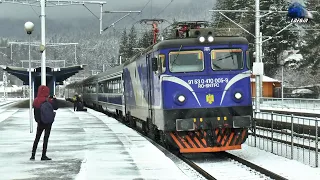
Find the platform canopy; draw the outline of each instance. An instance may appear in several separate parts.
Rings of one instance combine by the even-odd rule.
[[[81,70],[83,70],[86,65],[78,65],[74,66],[70,66],[68,67],[56,68],[46,67],[46,76],[49,77],[55,76],[56,83],[59,84],[63,84],[63,81],[76,74]],[[8,66],[0,65],[1,68],[5,71],[15,76],[24,82],[24,84],[28,84],[29,78],[29,73],[28,68],[18,67]],[[31,68],[32,76],[34,77],[41,76],[41,67],[36,67],[38,68]]]

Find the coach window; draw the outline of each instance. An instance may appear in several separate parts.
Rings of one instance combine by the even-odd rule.
[[[118,93],[119,87],[119,83],[117,78],[115,82],[116,89],[115,93]]]
[[[91,93],[95,93],[95,86],[93,85],[91,85]]]
[[[101,83],[99,83],[99,89],[98,93],[103,93],[104,92],[103,89],[103,84]]]
[[[173,51],[169,53],[169,70],[172,72],[196,72],[203,71],[204,69],[204,63],[203,52],[199,50],[192,50],[190,51]]]
[[[116,80],[113,80],[113,93],[116,93]]]
[[[111,79],[109,82],[110,86],[109,84],[109,93],[113,93],[113,83]]]
[[[91,85],[93,86],[93,93],[96,93],[97,91],[97,89],[96,84]]]
[[[110,87],[109,92],[109,93],[113,93],[113,83],[111,79],[109,83],[110,83],[109,89]]]
[[[116,88],[115,84],[115,80],[112,80],[112,93],[115,93]]]
[[[117,81],[117,93],[121,92],[120,91],[120,78],[118,78]]]
[[[114,93],[117,93],[117,80],[115,78],[114,83]]]
[[[235,70],[242,69],[244,65],[243,60],[243,54],[241,49],[215,49],[211,51],[211,61],[212,69],[215,70]]]
[[[121,92],[120,91],[120,79],[117,79],[117,93]]]
[[[107,93],[107,81],[104,81],[103,83],[103,87],[104,93]]]
[[[120,79],[120,92],[124,91],[123,90],[123,81],[124,80]]]

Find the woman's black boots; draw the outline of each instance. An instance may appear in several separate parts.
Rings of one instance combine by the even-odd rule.
[[[32,156],[31,156],[30,160],[35,160],[35,152],[32,152]]]

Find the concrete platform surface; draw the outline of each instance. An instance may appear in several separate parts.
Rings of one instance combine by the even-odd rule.
[[[40,161],[42,150],[44,132],[40,141],[38,147],[35,161],[30,161],[31,151],[36,131],[36,123],[33,124],[34,130],[31,134],[29,130],[29,118],[28,109],[10,108],[12,109],[1,110],[0,121],[0,180],[37,180],[55,180],[60,179],[66,180],[73,179],[82,180],[86,179],[91,180],[100,180],[111,179],[115,180],[150,179],[189,179],[174,163],[148,141],[133,130],[123,125],[114,119],[107,116],[101,113],[88,109],[88,112],[73,112],[73,108],[63,108],[58,110],[55,122],[54,122],[49,140],[47,156],[53,159],[50,161]]]

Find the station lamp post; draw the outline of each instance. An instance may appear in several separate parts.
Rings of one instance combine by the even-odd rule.
[[[29,21],[24,24],[24,27],[28,35],[29,39],[29,112],[30,128],[30,133],[34,132],[33,131],[33,127],[32,112],[32,83],[31,66],[31,36],[32,32],[34,29],[34,24],[31,22]]]

